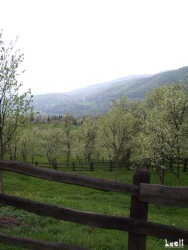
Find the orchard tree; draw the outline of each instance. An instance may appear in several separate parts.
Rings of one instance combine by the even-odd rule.
[[[36,143],[37,141],[35,135],[35,129],[30,128],[26,128],[26,129],[20,131],[20,133],[17,133],[13,140],[12,141],[8,143],[6,151],[8,153],[10,160],[20,160],[24,162],[27,162],[29,156],[32,160],[33,159],[36,149],[37,145]]]
[[[73,145],[72,154],[75,159],[79,162],[81,168],[81,163],[85,162],[86,160],[89,164],[91,161],[91,156],[93,152],[95,143],[96,131],[96,123],[94,119],[95,118],[87,117],[84,120],[84,121],[79,130],[74,131],[73,138],[74,138]]]
[[[115,102],[112,108],[109,113],[99,119],[98,126],[97,139],[98,145],[106,156],[108,156],[108,158],[116,161],[116,180],[117,178],[117,174],[119,167],[121,161],[126,159],[128,165],[133,149],[134,151],[134,136],[138,133],[139,125],[136,118],[133,114],[128,103],[127,103],[126,99],[120,99],[119,101]]]
[[[17,160],[18,152],[18,138],[19,137],[15,136],[14,137],[11,141],[7,143],[6,148],[6,152],[8,155],[10,160],[16,161]]]
[[[30,89],[27,92],[21,93],[22,82],[18,82],[19,75],[24,72],[19,70],[19,67],[23,60],[24,56],[19,50],[15,50],[15,43],[12,42],[6,47],[0,37],[0,159],[4,159],[5,151],[6,147],[13,139],[18,130],[25,128],[30,120],[32,113],[32,105],[31,107],[32,97]]]
[[[163,112],[159,113],[153,109],[152,111],[148,111],[148,116],[143,125],[143,131],[135,138],[137,142],[137,146],[135,154],[135,159],[139,164],[143,165],[147,165],[147,164],[155,166],[160,179],[160,184],[164,184],[165,168],[165,164],[170,158],[174,156],[174,149],[173,145],[174,141],[172,137],[171,128],[168,123],[163,120],[164,116]]]
[[[47,160],[48,158],[49,166],[53,166],[51,167],[56,168],[56,160],[62,153],[62,131],[60,128],[56,127],[53,127],[49,129],[40,133],[40,144],[42,148],[42,153],[46,156]]]
[[[172,165],[171,170],[177,178],[177,183],[178,185],[180,172],[179,169],[180,161],[183,155],[183,141],[185,137],[184,135],[185,121],[185,116],[188,106],[188,100],[187,87],[181,83],[177,83],[172,85],[165,85],[158,88],[148,93],[145,101],[147,113],[145,119],[143,128],[145,132],[145,135],[151,140],[146,140],[150,145],[150,147],[153,151],[153,161],[154,159],[159,175],[161,184],[164,184],[165,164],[166,161],[177,161],[177,167],[175,171]]]
[[[94,150],[96,134],[97,129],[96,125],[96,121],[91,117],[86,117],[82,125],[81,126],[81,130],[82,138],[84,146],[85,152],[85,158],[90,164],[91,160],[91,156]]]
[[[37,145],[37,139],[35,135],[35,130],[33,129],[26,129],[19,135],[18,142],[18,151],[19,157],[22,161],[27,162],[29,156],[32,160],[34,157],[34,155],[36,151]]]
[[[14,48],[15,44],[11,42],[7,48],[5,48],[3,42],[1,42],[0,53],[0,148],[1,146],[0,153],[0,158],[3,159],[4,157],[6,146],[13,138],[18,129],[25,128],[30,120],[32,113],[32,105],[31,107],[32,96],[30,90],[26,92],[21,94],[21,89],[22,83],[18,83],[18,76],[24,72],[19,72],[19,66],[23,59],[23,55],[19,51],[15,51]]]
[[[66,146],[66,150],[67,160],[66,158],[67,165],[69,168],[70,157],[72,141],[73,141],[72,130],[71,132],[72,127],[73,123],[74,125],[75,119],[72,115],[68,114],[66,114],[63,118],[63,125],[64,143]]]
[[[74,138],[72,150],[72,156],[77,160],[79,164],[79,167],[80,169],[82,164],[85,160],[85,144],[83,139],[83,135],[80,133],[81,132],[77,130],[73,132],[73,138]]]

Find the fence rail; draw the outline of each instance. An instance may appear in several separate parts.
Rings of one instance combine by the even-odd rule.
[[[51,205],[31,200],[4,194],[0,194],[0,203],[22,209],[40,215],[47,216],[66,221],[108,229],[112,229],[126,231],[129,233],[128,242],[128,250],[146,250],[146,238],[148,235],[167,240],[174,241],[178,239],[184,239],[184,244],[188,244],[188,230],[147,221],[148,211],[148,204],[150,203],[180,207],[188,207],[188,187],[169,187],[149,184],[149,171],[145,169],[141,169],[136,172],[133,179],[133,184],[127,184],[89,177],[82,176],[71,173],[64,173],[61,171],[51,170],[33,166],[29,164],[7,161],[0,161],[0,169],[49,180],[65,183],[93,188],[105,191],[112,191],[126,193],[132,195],[130,213],[130,217],[129,218],[118,216],[114,216],[75,210],[59,206]],[[0,242],[12,244],[29,249],[37,249],[44,250],[53,249],[84,250],[84,248],[58,243],[37,241],[30,239],[12,237],[0,234]]]
[[[0,233],[0,242],[4,244],[9,244],[13,245],[17,247],[20,247],[28,249],[41,250],[90,250],[92,249],[77,247],[78,246],[73,246],[66,244],[62,243],[50,242],[41,241],[25,238],[16,237],[8,236],[4,234]]]
[[[131,184],[122,183],[108,180],[97,178],[83,176],[72,173],[66,173],[61,171],[42,168],[40,167],[35,167],[29,164],[8,161],[4,162],[0,161],[0,169],[18,173],[26,175],[58,182],[76,185],[93,188],[98,190],[107,191],[112,191],[131,194],[132,195],[138,195],[139,188],[137,185]]]
[[[139,200],[157,205],[162,205],[166,206],[184,208],[188,208],[188,187],[176,187],[159,185],[142,183],[140,184],[139,195]]]

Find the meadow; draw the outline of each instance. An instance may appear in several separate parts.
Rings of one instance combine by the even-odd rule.
[[[104,192],[92,189],[48,181],[7,172],[4,173],[5,193],[51,204],[64,206],[79,210],[103,213],[113,215],[129,216],[130,204],[131,197],[128,195],[112,192]],[[58,220],[42,216],[40,216],[7,206],[0,205],[0,214],[18,220],[21,225],[10,225],[7,227],[0,227],[0,232],[13,236],[24,237],[47,241],[62,242],[88,248],[95,250],[123,250],[127,249],[127,233],[121,231],[101,229]],[[188,209],[183,209],[149,205],[149,216],[148,220],[151,221],[188,229]],[[81,172],[81,174],[101,178],[110,179],[114,180],[115,172],[101,171],[96,171],[92,172]],[[148,237],[147,244],[147,249],[165,249],[165,242],[156,238]],[[130,171],[123,169],[118,173],[118,180],[127,183],[132,183],[134,171]],[[188,186],[188,173],[181,172],[180,186]],[[165,181],[165,185],[175,185],[176,181],[172,174],[166,174]],[[155,170],[151,170],[151,183],[159,183]],[[19,247],[0,245],[0,249],[7,250],[19,250]],[[188,246],[184,246],[184,249],[188,249]]]

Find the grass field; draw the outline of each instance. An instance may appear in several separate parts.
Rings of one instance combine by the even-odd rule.
[[[113,215],[129,216],[130,204],[130,196],[113,192],[106,192],[98,191],[93,189],[58,183],[48,181],[16,174],[5,172],[4,177],[5,190],[7,194],[14,195],[51,204],[64,206],[79,210],[98,212]],[[15,236],[24,237],[47,241],[62,242],[89,248],[95,250],[123,250],[127,249],[127,233],[119,231],[94,228],[89,226],[79,225],[46,217],[40,216],[10,207],[0,205],[0,215],[12,217],[22,222],[20,226],[10,226],[6,228],[0,228],[0,232]],[[149,205],[149,221],[172,225],[183,228],[188,229],[188,209],[171,208]],[[156,238],[148,237],[147,244],[147,249],[160,250],[165,248],[165,242]],[[115,172],[93,171],[95,172],[82,172],[81,174],[102,178],[110,179],[114,179]],[[119,181],[128,183],[132,183],[134,171],[121,170],[119,174]],[[181,172],[180,185],[184,186],[188,186],[188,174]],[[166,185],[174,185],[176,181],[172,174],[166,175]],[[5,250],[17,250],[22,249],[11,246],[0,245],[0,249]],[[158,178],[153,170],[151,176],[151,183],[158,183]],[[185,245],[183,249],[188,249]]]

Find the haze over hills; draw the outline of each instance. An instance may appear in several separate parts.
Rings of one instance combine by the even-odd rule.
[[[139,100],[143,99],[146,92],[147,91],[163,84],[171,84],[177,81],[184,81],[188,84],[188,66],[175,70],[167,71],[153,75],[140,75],[130,76],[110,81],[104,83],[98,84],[93,85],[79,89],[65,93],[51,93],[42,95],[38,95],[34,96],[34,110],[52,115],[56,115],[70,113],[75,116],[95,115],[99,115],[105,113],[109,108],[113,100],[117,100],[122,96],[126,96],[130,100]]]

